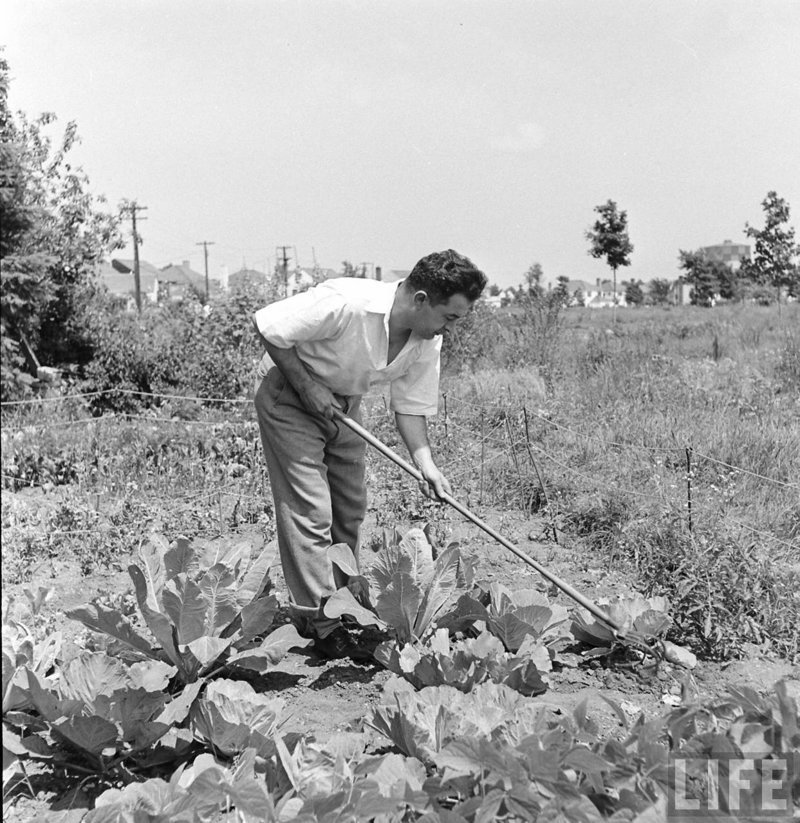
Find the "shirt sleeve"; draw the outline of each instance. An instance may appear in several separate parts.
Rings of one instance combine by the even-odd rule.
[[[346,305],[343,297],[324,285],[313,288],[269,305],[255,312],[255,323],[262,336],[270,343],[279,348],[287,349],[307,341],[335,338],[342,332],[346,325]]]
[[[394,379],[390,385],[390,408],[393,412],[430,417],[436,415],[438,411],[441,337],[437,337],[432,341],[426,341],[420,356],[405,373]]]

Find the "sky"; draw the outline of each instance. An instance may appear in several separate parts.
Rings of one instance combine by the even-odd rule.
[[[607,266],[589,255],[585,233],[596,217],[593,208],[612,198],[627,213],[634,254],[619,278],[676,277],[678,252],[724,241],[744,242],[745,223],[763,226],[761,202],[771,189],[790,202],[795,227],[800,209],[800,7],[798,0],[403,0],[2,0],[0,37],[11,72],[10,104],[32,117],[48,110],[58,115],[58,129],[75,120],[82,142],[73,154],[111,210],[126,197],[146,207],[141,258],[159,266],[186,261],[203,272],[203,241],[209,241],[209,271],[273,267],[278,246],[288,246],[292,262],[341,269],[343,260],[405,270],[428,252],[452,247],[471,258],[500,287],[520,283],[530,264],[541,263],[546,281],[607,277]],[[131,243],[116,255],[132,257]]]

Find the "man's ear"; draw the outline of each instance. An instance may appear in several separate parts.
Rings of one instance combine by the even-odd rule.
[[[426,291],[422,290],[417,290],[413,296],[413,302],[416,307],[421,307],[427,302],[429,302],[430,298]]]

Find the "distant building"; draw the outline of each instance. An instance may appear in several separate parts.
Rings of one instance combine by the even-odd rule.
[[[691,284],[687,282],[683,276],[679,276],[671,285],[670,295],[673,305],[689,305],[691,302],[691,293],[692,289]]]
[[[228,286],[229,290],[255,287],[265,289],[269,281],[269,276],[264,272],[257,270],[245,267],[228,275]]]
[[[705,254],[709,260],[717,261],[725,263],[735,270],[739,268],[743,260],[749,261],[751,256],[751,247],[746,244],[735,244],[730,240],[724,240],[721,244],[703,247],[698,250]]]
[[[110,262],[103,262],[99,264],[97,270],[100,281],[107,289],[109,293],[125,303],[128,308],[135,308],[136,292],[134,272],[134,261],[128,260],[114,259]],[[159,294],[159,280],[160,270],[146,261],[140,261],[139,267],[140,275],[140,289],[143,300],[148,300],[153,303],[157,302]]]
[[[626,307],[625,288],[623,284],[617,282],[615,290],[613,280],[603,280],[597,277],[595,287],[590,287],[588,291],[584,293],[585,306],[589,308],[609,308],[614,306],[621,307]],[[572,282],[584,282],[582,281],[569,281]]]
[[[204,299],[206,287],[204,274],[200,274],[191,268],[188,260],[184,260],[181,264],[170,264],[160,270],[159,279],[162,299],[180,300],[191,298]],[[222,289],[219,278],[209,276],[209,288],[211,296],[218,293]]]

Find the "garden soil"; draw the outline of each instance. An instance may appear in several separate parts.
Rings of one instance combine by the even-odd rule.
[[[657,672],[640,668],[620,668],[597,662],[551,673],[549,690],[537,699],[567,714],[587,700],[588,712],[603,734],[621,733],[621,722],[600,695],[616,701],[631,721],[643,713],[649,718],[666,711],[683,697],[723,695],[729,685],[746,685],[764,693],[778,680],[786,679],[790,694],[800,701],[800,671],[786,662],[773,659],[754,647],[743,650],[743,659],[727,664],[701,663],[691,672],[664,663]],[[271,672],[249,678],[255,689],[284,698],[288,720],[283,731],[310,734],[322,742],[340,730],[362,730],[378,748],[387,743],[365,724],[391,674],[379,666],[321,659],[308,650],[293,651]],[[631,582],[617,571],[609,570],[606,561],[560,533],[558,544],[546,538],[546,523],[511,511],[481,512],[486,522],[528,554],[591,599],[631,592]],[[84,577],[75,563],[57,558],[42,563],[27,586],[35,591],[39,585],[55,589],[46,608],[66,637],[68,653],[84,627],[63,617],[63,611],[86,603],[96,597],[121,594],[131,589],[127,568],[131,558],[123,557],[112,567]],[[533,570],[470,523],[451,521],[451,539],[459,540],[465,553],[478,556],[477,579],[502,583],[511,589],[540,588],[565,605],[572,605]],[[36,821],[80,821],[91,804],[91,787],[76,790],[74,785],[30,773],[36,798],[27,797],[24,789],[4,802],[4,820],[25,823]],[[285,588],[278,568],[272,571],[279,599],[285,604]],[[22,585],[4,587],[4,596],[23,597]],[[362,565],[367,566],[375,555],[367,548],[362,555]],[[279,619],[288,619],[282,607]]]

